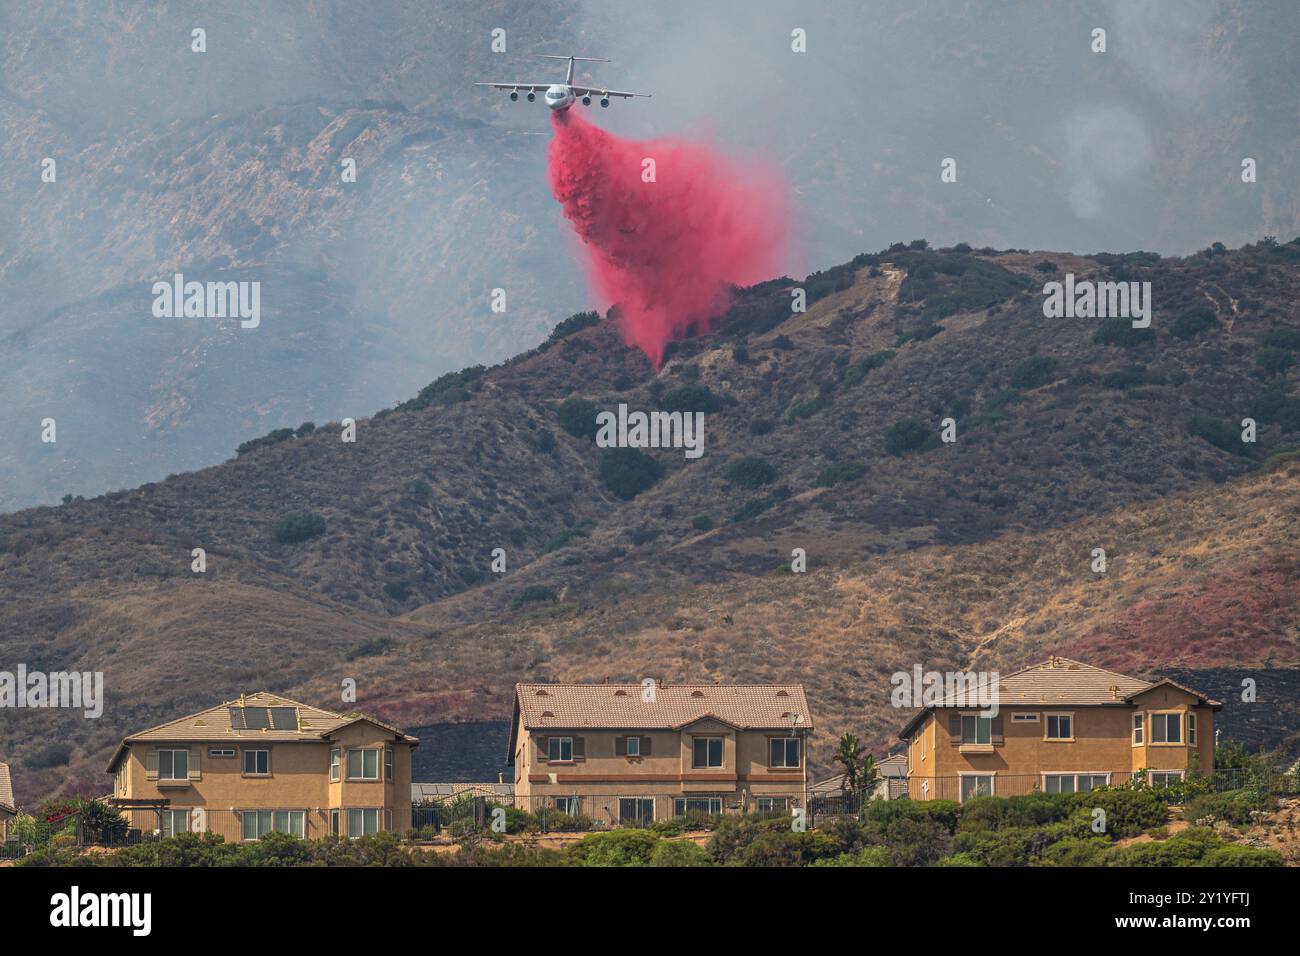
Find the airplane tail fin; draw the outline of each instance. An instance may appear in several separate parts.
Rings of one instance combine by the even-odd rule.
[[[572,84],[574,72],[574,64],[576,61],[589,62],[613,62],[606,58],[595,58],[571,56],[546,54],[540,54],[541,57],[559,59],[568,61],[568,67],[566,77],[566,83]]]

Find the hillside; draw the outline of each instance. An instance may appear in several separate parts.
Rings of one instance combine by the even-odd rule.
[[[1260,687],[1295,686],[1300,465],[1286,453],[1300,435],[1294,352],[1300,345],[1300,243],[1265,243],[1181,259],[896,246],[806,278],[809,311],[791,315],[788,278],[744,290],[714,331],[675,344],[658,376],[606,321],[564,323],[544,346],[495,367],[444,376],[407,404],[358,422],[356,443],[341,442],[338,423],[252,449],[221,465],[99,498],[0,516],[0,658],[36,669],[104,670],[109,702],[98,722],[52,711],[11,712],[0,726],[0,747],[27,799],[58,790],[102,788],[107,752],[123,733],[258,687],[336,707],[339,680],[357,678],[362,707],[406,726],[507,717],[515,679],[797,679],[807,683],[819,725],[813,763],[825,768],[830,737],[848,728],[886,746],[903,720],[887,706],[888,674],[914,665],[1011,667],[1056,652],[1141,674],[1175,667],[1190,683],[1203,673],[1216,689],[1258,674]],[[628,501],[602,483],[599,448],[561,427],[560,404],[575,397],[613,406],[707,408],[703,458],[656,450],[664,477]],[[1108,344],[1098,319],[1045,319],[1040,287],[1070,271],[1080,278],[1152,281],[1155,307],[1150,333]],[[273,538],[275,523],[294,511],[322,515],[325,534],[292,545]],[[1297,730],[1297,716],[1261,690],[1259,707],[1279,721],[1271,746]],[[1259,711],[1228,702],[1224,725],[1260,728]],[[1238,441],[1243,416],[1260,422],[1254,446]],[[788,573],[794,547],[808,552],[808,574]],[[940,419],[957,420],[957,442],[939,443]],[[490,573],[491,550],[506,550],[507,574]],[[189,571],[194,547],[207,550],[207,573]],[[1109,555],[1104,576],[1089,570],[1094,547]]]

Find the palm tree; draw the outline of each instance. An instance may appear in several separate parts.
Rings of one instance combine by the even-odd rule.
[[[841,789],[846,792],[857,790],[862,748],[856,735],[846,732],[840,738],[837,751],[834,757],[835,761],[841,763],[845,769],[844,778],[841,785]]]
[[[875,788],[878,774],[873,755],[869,754],[864,759],[859,773],[858,784],[865,800],[870,798]]]

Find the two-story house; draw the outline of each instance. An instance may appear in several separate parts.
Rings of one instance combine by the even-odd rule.
[[[11,827],[11,823],[17,815],[17,810],[13,791],[9,766],[0,760],[0,844],[8,838]]]
[[[908,795],[914,799],[966,799],[978,795],[1012,796],[1032,792],[1078,792],[1120,783],[1142,773],[1150,785],[1159,785],[1184,777],[1189,770],[1213,772],[1214,717],[1222,704],[1170,680],[1146,681],[1063,658],[1055,657],[999,679],[996,715],[982,713],[978,705],[956,707],[957,699],[946,696],[940,704],[922,709],[899,732],[908,756]]]
[[[647,823],[695,811],[714,814],[726,812],[785,812],[806,806],[806,740],[814,726],[801,684],[752,685],[664,684],[648,681],[641,684],[517,684],[507,764],[513,764],[516,804],[529,811],[551,808],[613,824]]]
[[[401,832],[411,827],[411,755],[419,740],[368,716],[327,711],[269,693],[254,693],[124,738],[107,768],[114,780],[111,803],[121,808],[135,828],[169,835],[186,831],[218,832],[228,840],[256,840],[268,832],[280,831],[311,839],[331,835],[353,837],[390,830]]]

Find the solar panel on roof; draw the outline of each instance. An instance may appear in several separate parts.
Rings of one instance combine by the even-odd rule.
[[[271,726],[277,730],[298,730],[297,707],[270,707],[269,710]]]

